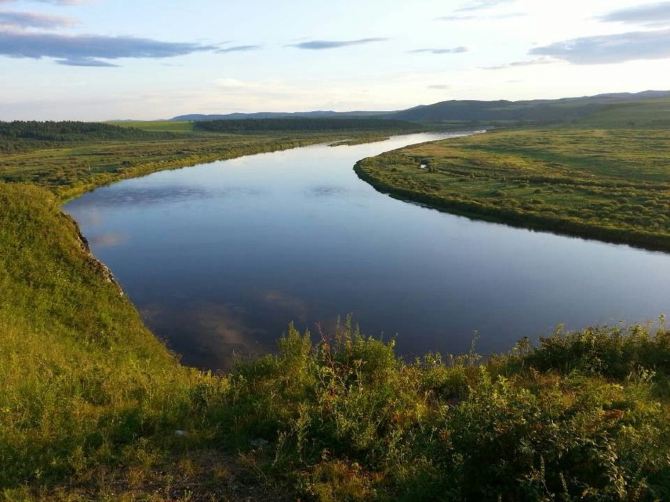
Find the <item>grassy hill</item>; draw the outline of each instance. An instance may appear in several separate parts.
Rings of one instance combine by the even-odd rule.
[[[649,100],[637,103],[627,103],[608,106],[584,118],[577,123],[581,127],[604,128],[614,128],[633,129],[637,128],[660,129],[665,129],[670,128],[670,98],[663,98]]]
[[[389,112],[341,112],[263,113],[216,115],[186,115],[174,118],[175,129],[186,128],[195,121],[197,129],[200,121],[212,123],[232,122],[228,125],[218,124],[220,130],[240,129],[243,123],[248,130],[254,127],[268,131],[268,126],[259,123],[254,126],[254,122],[264,122],[278,129],[278,123],[295,130],[300,121],[326,122],[340,119],[343,124],[351,121],[372,122],[376,120],[398,121],[425,124],[430,123],[451,128],[462,128],[487,126],[506,127],[523,125],[580,124],[586,127],[665,127],[668,123],[667,109],[670,102],[670,91],[647,91],[638,93],[619,93],[573,98],[514,101],[500,100],[494,101],[454,100],[419,106],[405,110]],[[132,126],[150,130],[164,130],[172,127],[165,123],[135,122]]]
[[[0,310],[0,457],[3,467],[0,472],[0,491],[10,499],[24,497],[24,486],[47,487],[67,480],[68,484],[87,483],[103,472],[99,468],[133,462],[174,440],[174,429],[193,427],[200,419],[195,413],[193,391],[200,386],[217,385],[209,376],[184,368],[144,326],[136,310],[111,279],[104,267],[91,256],[73,221],[60,211],[58,200],[48,192],[32,186],[0,184],[0,290],[2,294]]]
[[[419,122],[460,123],[464,125],[482,123],[502,126],[517,125],[541,125],[565,123],[588,123],[589,118],[605,113],[605,119],[610,110],[617,109],[617,117],[624,117],[628,114],[637,114],[636,108],[652,109],[659,101],[667,104],[670,100],[670,92],[660,91],[649,91],[635,94],[607,94],[588,97],[570,98],[551,100],[507,101],[447,101],[424,106],[420,106],[388,115],[392,119]],[[658,119],[658,109],[655,114]]]

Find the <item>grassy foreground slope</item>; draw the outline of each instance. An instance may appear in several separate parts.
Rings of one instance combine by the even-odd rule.
[[[150,455],[157,437],[169,441],[177,428],[186,428],[199,419],[194,413],[193,391],[200,385],[209,385],[212,378],[183,367],[145,327],[135,309],[111,280],[103,266],[93,259],[80,237],[75,223],[60,211],[57,199],[45,190],[33,187],[0,183],[0,293],[0,463],[0,485],[9,499],[22,497],[21,485],[49,486],[67,479],[69,483],[87,482],[102,474],[100,467],[139,459],[144,455]]]
[[[484,362],[473,354],[443,359],[433,354],[408,364],[394,354],[393,344],[364,338],[347,322],[316,345],[293,329],[279,343],[279,354],[241,363],[229,375],[217,376],[182,367],[143,326],[135,310],[84,247],[73,222],[59,211],[57,200],[40,188],[0,184],[0,286],[3,294],[0,315],[0,496],[8,500],[42,499],[83,500],[296,500],[506,500],[667,500],[670,495],[670,333],[639,327],[626,331],[602,329],[552,336],[534,350],[524,341],[509,355]]]
[[[360,176],[382,190],[437,207],[506,223],[665,250],[670,250],[670,160],[667,154],[670,149],[670,133],[666,130],[625,130],[550,129],[505,131],[454,140],[447,140],[412,146],[359,162],[356,169]]]

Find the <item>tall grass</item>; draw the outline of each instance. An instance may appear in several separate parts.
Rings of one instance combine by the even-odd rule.
[[[193,413],[193,391],[201,385],[219,386],[226,383],[179,365],[176,359],[143,325],[135,309],[88,252],[72,221],[60,211],[56,199],[40,188],[0,185],[0,353],[0,486],[84,477],[97,463],[116,463],[131,454],[142,438],[173,437],[175,429],[186,428],[200,419]]]

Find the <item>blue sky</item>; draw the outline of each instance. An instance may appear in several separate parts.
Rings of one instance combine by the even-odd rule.
[[[626,0],[547,1],[543,0],[339,0],[335,1],[203,0],[0,0],[0,120],[27,119],[157,119],[185,113],[220,113],[241,111],[368,110],[391,110],[450,99],[522,99],[561,97],[607,92],[670,88],[670,2],[645,2]]]

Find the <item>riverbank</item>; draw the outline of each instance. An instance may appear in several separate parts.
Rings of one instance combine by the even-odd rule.
[[[83,142],[56,147],[49,146],[3,155],[0,159],[0,181],[15,183],[28,183],[46,188],[57,195],[64,202],[99,187],[121,180],[142,176],[162,170],[177,169],[219,160],[227,160],[241,156],[289,149],[323,143],[348,141],[353,133],[356,139],[359,134],[350,132],[346,134],[326,134],[320,133],[287,135],[256,135],[176,136],[171,138],[147,139],[141,136],[137,139],[120,142],[116,140]],[[361,135],[361,141],[371,141],[378,138],[367,133]]]
[[[355,168],[358,175],[379,190],[401,198],[462,215],[529,228],[665,251],[670,250],[670,170],[665,153],[670,147],[670,134],[666,131],[643,131],[554,129],[550,130],[503,131],[481,136],[416,145],[359,162]]]
[[[185,368],[144,326],[136,310],[91,258],[74,223],[60,211],[64,191],[53,187],[58,172],[50,170],[48,179],[35,181],[44,187],[0,183],[0,359],[0,487],[7,500],[173,499],[184,500],[295,499],[299,497],[321,500],[428,499],[438,492],[449,498],[513,500],[592,493],[604,498],[661,499],[670,497],[668,401],[670,345],[666,328],[593,329],[570,335],[558,334],[534,349],[525,341],[507,356],[483,361],[473,354],[450,358],[430,355],[408,364],[395,355],[393,345],[364,337],[347,322],[313,346],[309,336],[291,330],[279,342],[279,354],[243,362],[225,376]],[[90,186],[106,179],[101,173]]]

